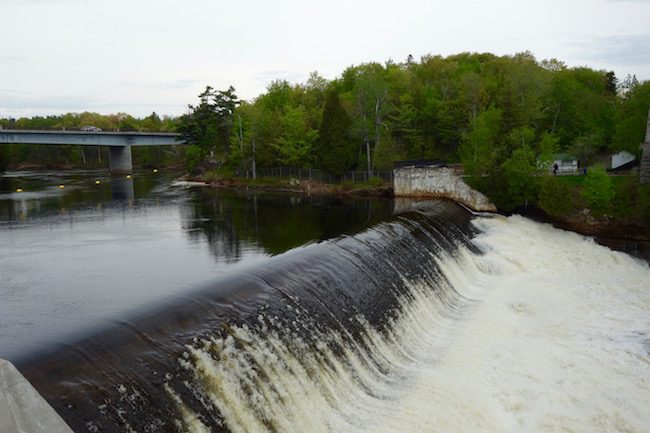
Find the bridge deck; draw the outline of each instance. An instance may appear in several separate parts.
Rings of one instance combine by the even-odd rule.
[[[174,133],[140,132],[103,132],[75,131],[29,130],[0,130],[0,144],[29,144],[52,145],[77,145],[100,146],[150,146],[184,144],[178,140],[179,135]]]

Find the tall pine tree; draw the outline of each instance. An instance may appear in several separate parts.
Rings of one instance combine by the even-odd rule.
[[[338,95],[335,90],[330,90],[327,94],[323,111],[323,115],[316,150],[316,162],[318,167],[338,176],[355,164],[356,148],[350,139],[351,120],[342,106]]]

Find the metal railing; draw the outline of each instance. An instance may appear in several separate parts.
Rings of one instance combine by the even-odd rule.
[[[370,172],[364,171],[347,171],[340,175],[335,175],[319,169],[298,168],[290,167],[272,167],[270,168],[258,168],[256,174],[258,178],[269,177],[274,177],[295,178],[293,179],[316,181],[326,183],[340,183],[344,182],[361,183],[367,182],[372,178],[379,178],[386,182],[392,182],[393,178],[393,171],[374,171]],[[251,176],[249,171],[248,176]]]

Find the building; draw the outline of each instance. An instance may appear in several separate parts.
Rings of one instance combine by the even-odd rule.
[[[620,172],[623,171],[627,171],[636,166],[638,162],[635,155],[629,152],[625,151],[621,151],[611,156],[611,160],[610,171]]]

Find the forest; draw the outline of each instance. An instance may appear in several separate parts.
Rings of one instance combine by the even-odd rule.
[[[282,80],[272,82],[265,93],[250,101],[238,101],[233,88],[221,91],[209,87],[179,120],[178,131],[195,147],[189,150],[188,160],[191,166],[205,163],[244,169],[251,164],[254,148],[257,167],[284,166],[320,168],[335,173],[347,170],[388,170],[396,160],[425,159],[463,162],[468,173],[485,174],[499,171],[507,161],[524,156],[531,160],[551,153],[566,152],[577,156],[583,166],[589,166],[603,153],[625,150],[637,154],[645,133],[646,118],[650,104],[650,82],[641,83],[629,76],[619,81],[613,73],[584,67],[570,68],[556,59],[538,61],[528,52],[508,56],[465,53],[446,57],[424,56],[417,62],[410,57],[404,62],[369,63],[349,67],[336,79],[328,81],[313,72],[304,84],[292,84]]]
[[[189,166],[245,168],[251,164],[254,147],[257,167],[285,166],[321,168],[333,173],[349,170],[388,170],[397,159],[431,159],[465,163],[466,172],[479,174],[492,172],[513,156],[514,151],[521,150],[536,156],[564,151],[577,156],[582,165],[589,165],[602,153],[624,150],[637,154],[645,133],[645,123],[650,103],[650,82],[639,83],[634,76],[620,80],[611,72],[594,70],[587,67],[569,67],[556,59],[537,61],[530,52],[508,56],[498,56],[487,53],[464,53],[445,57],[428,55],[416,61],[410,56],[404,62],[366,63],[348,68],[336,79],[328,81],[314,72],[305,83],[295,85],[283,80],[272,81],[265,92],[251,101],[239,101],[233,88],[216,90],[208,86],[195,105],[189,105],[187,113],[177,118],[153,114],[141,119],[125,114],[71,113],[55,116],[0,120],[0,126],[6,129],[78,129],[88,124],[109,131],[177,131],[192,145],[186,152]]]
[[[219,91],[209,85],[182,116],[161,118],[155,113],[141,120],[125,114],[106,116],[90,113],[13,120],[0,119],[2,128],[61,129],[91,125],[107,130],[177,131],[188,145],[159,153],[158,158],[173,160],[184,159],[188,172],[203,173],[210,170],[229,175],[250,173],[252,166],[318,168],[336,175],[348,170],[390,170],[394,161],[423,159],[462,163],[467,174],[491,180],[483,188],[508,191],[512,198],[508,208],[538,194],[526,180],[538,169],[539,163],[560,152],[576,156],[582,167],[594,166],[616,151],[625,150],[639,156],[650,105],[650,81],[640,82],[633,75],[619,79],[613,72],[583,67],[570,67],[557,59],[537,60],[529,51],[513,55],[498,56],[488,53],[463,53],[449,56],[427,55],[417,60],[410,56],[402,62],[366,63],[349,67],[333,80],[327,80],[314,71],[305,83],[295,84],[282,80],[271,81],[264,93],[249,101],[239,100],[233,86]],[[3,151],[5,165],[39,158],[25,149],[11,148]],[[68,157],[73,158],[76,150],[70,148]]]

